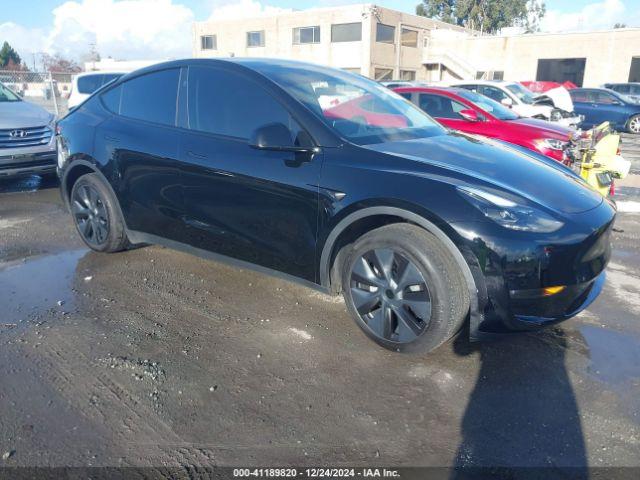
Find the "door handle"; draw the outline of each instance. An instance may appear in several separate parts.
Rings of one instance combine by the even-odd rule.
[[[194,158],[201,159],[206,159],[208,158],[206,154],[204,154],[196,152],[189,150],[187,153],[189,156]]]

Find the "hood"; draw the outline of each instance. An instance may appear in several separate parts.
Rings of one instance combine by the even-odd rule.
[[[575,131],[557,123],[553,123],[548,121],[539,119],[522,117],[515,120],[508,120],[509,125],[519,126],[526,130],[530,133],[534,129],[539,131],[539,138],[548,138],[569,139]]]
[[[512,107],[513,111],[521,116],[526,117],[531,117],[537,115],[542,115],[546,117],[546,118],[550,118],[553,107],[549,105],[538,105],[534,104],[532,105],[521,103],[523,104],[517,104]]]
[[[26,101],[20,101],[18,102],[0,102],[0,129],[21,128],[38,127],[48,125],[54,116],[41,107]]]
[[[601,204],[603,199],[599,193],[585,185],[581,179],[553,160],[543,161],[510,148],[487,143],[479,139],[456,133],[442,135],[406,141],[390,142],[365,146],[365,148],[454,171],[467,176],[471,182],[484,181],[495,187],[519,196],[554,211],[567,214],[574,214],[590,210]]]
[[[568,112],[573,112],[574,110],[573,102],[567,89],[561,86],[546,91],[538,97],[549,97],[552,101],[556,108],[558,108]]]

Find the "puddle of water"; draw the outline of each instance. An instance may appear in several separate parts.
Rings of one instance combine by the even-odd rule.
[[[617,388],[626,389],[640,380],[640,339],[630,334],[623,334],[609,329],[588,325],[580,327],[580,332],[583,336],[589,348],[589,354],[590,360],[589,373],[599,380]]]
[[[34,315],[44,313],[53,308],[63,311],[70,311],[73,307],[73,294],[72,287],[77,265],[80,259],[86,254],[87,250],[76,250],[53,255],[44,256],[9,264],[5,268],[0,267],[0,326],[18,324]],[[58,305],[59,301],[63,302],[62,306]]]

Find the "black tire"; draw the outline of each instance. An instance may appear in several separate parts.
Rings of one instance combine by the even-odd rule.
[[[99,175],[94,173],[81,176],[73,186],[70,198],[71,211],[76,229],[87,246],[95,251],[111,253],[127,249],[130,245],[126,232],[125,225],[116,200]]]
[[[368,232],[356,241],[342,266],[342,288],[347,308],[358,325],[368,336],[381,346],[394,351],[425,353],[432,351],[452,337],[462,326],[468,315],[470,302],[470,295],[463,273],[450,252],[434,235],[419,227],[409,224],[391,224]],[[369,307],[377,301],[380,307]],[[385,325],[380,334],[380,324]]]
[[[636,134],[640,134],[640,115],[634,115],[628,120],[627,125],[627,131],[630,133]]]

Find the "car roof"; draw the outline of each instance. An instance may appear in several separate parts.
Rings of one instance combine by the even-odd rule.
[[[462,85],[477,85],[500,86],[505,86],[510,85],[518,83],[513,81],[499,80],[460,80],[451,83],[451,86]]]

